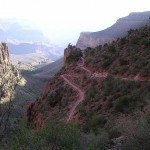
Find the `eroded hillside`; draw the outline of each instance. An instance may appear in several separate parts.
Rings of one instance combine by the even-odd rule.
[[[16,149],[18,145],[24,148],[39,149],[75,149],[82,150],[90,148],[94,150],[104,149],[117,150],[123,149],[127,150],[135,148],[136,149],[145,149],[149,148],[148,138],[149,140],[150,126],[150,108],[150,74],[149,69],[150,51],[150,25],[137,30],[130,30],[128,36],[119,39],[110,44],[106,44],[103,46],[98,46],[95,48],[88,48],[82,51],[74,46],[69,45],[65,50],[64,66],[57,74],[54,78],[49,81],[38,98],[27,108],[27,129],[25,126],[21,126],[17,136],[18,141],[14,139],[9,141],[10,146],[12,141],[18,144],[12,146]],[[33,131],[41,131],[34,134]],[[32,132],[28,129],[34,129]]]

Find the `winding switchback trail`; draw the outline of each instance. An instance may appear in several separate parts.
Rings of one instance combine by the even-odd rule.
[[[73,117],[75,113],[75,111],[79,104],[85,99],[85,95],[83,90],[78,87],[78,86],[73,83],[68,79],[67,80],[67,76],[73,76],[75,75],[65,74],[63,75],[61,75],[61,76],[65,82],[69,85],[76,91],[77,91],[78,95],[78,99],[75,102],[70,110],[67,120],[67,122],[68,122],[73,119]],[[108,74],[108,72],[94,72],[94,74],[91,70],[84,66],[84,62],[85,62],[84,58],[82,58],[82,63],[79,64],[78,62],[78,66],[83,70],[87,72],[90,77],[95,78],[107,78]],[[123,79],[121,80],[136,81],[150,81],[150,79],[146,80],[139,79],[135,77],[135,78],[124,77],[118,76],[113,76],[116,78]]]
[[[91,70],[90,70],[84,66],[79,64],[78,66],[83,70],[84,70],[90,75],[92,75],[93,74]]]
[[[65,82],[69,85],[75,90],[77,91],[78,95],[78,99],[76,101],[73,105],[73,106],[70,111],[69,115],[67,119],[67,122],[69,122],[73,117],[75,113],[75,111],[79,104],[83,101],[85,96],[84,97],[84,92],[78,87],[73,83],[68,80],[65,76],[66,75],[61,75],[61,76]]]

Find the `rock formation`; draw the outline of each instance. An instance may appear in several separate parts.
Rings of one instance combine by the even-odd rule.
[[[66,65],[67,58],[68,58],[72,51],[73,52],[74,52],[78,50],[75,46],[73,46],[69,43],[68,47],[64,50],[64,65]]]
[[[136,29],[141,27],[149,23],[150,23],[150,11],[146,11],[148,12],[130,13],[129,16],[124,17],[118,20],[117,21],[114,25],[104,30],[96,32],[83,32],[81,33],[76,45],[76,47],[82,49],[82,50],[88,47],[96,47],[98,45],[102,45],[106,43],[109,43],[116,39],[124,36],[127,35],[128,31],[131,29]]]
[[[8,99],[9,95],[10,97],[12,92],[13,91],[15,86],[19,79],[19,72],[16,67],[12,65],[9,57],[8,46],[7,48],[6,44],[1,42],[0,45],[0,104],[5,98],[5,100]]]
[[[68,47],[64,50],[64,64],[66,64],[66,60],[67,58],[70,54],[72,47],[69,43]]]

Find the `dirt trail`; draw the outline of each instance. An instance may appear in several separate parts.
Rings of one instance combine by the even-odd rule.
[[[73,83],[68,80],[65,76],[66,75],[61,75],[61,76],[67,84],[71,86],[73,89],[77,91],[78,95],[78,99],[76,101],[73,105],[73,106],[70,111],[69,115],[67,119],[67,122],[69,122],[73,117],[75,113],[75,111],[77,107],[84,99],[84,92],[78,87]]]
[[[86,71],[89,75],[92,75],[94,73],[92,71],[85,67],[85,60],[82,56],[81,60],[83,61],[80,63],[78,63],[78,65],[81,69]]]
[[[77,91],[78,95],[78,99],[75,102],[70,110],[70,112],[68,116],[67,121],[68,123],[72,118],[73,120],[73,117],[75,113],[75,111],[78,106],[84,99],[85,95],[84,96],[84,91],[77,86],[65,77],[69,76],[73,76],[74,75],[66,74],[65,75],[61,75],[61,76],[65,82],[69,85],[76,91]],[[78,63],[78,65],[81,69],[86,71],[90,76],[90,77],[95,78],[107,78],[108,74],[108,72],[94,72],[94,73],[89,69],[84,66],[84,62],[85,62],[84,58],[82,56],[82,63]],[[116,78],[123,79],[121,80],[137,81],[150,81],[149,79],[147,80],[140,79],[136,77],[132,78],[128,77],[114,76]]]
[[[78,66],[83,70],[84,70],[90,75],[94,74],[91,72],[93,71],[91,71],[87,68],[84,66],[79,64]]]
[[[104,71],[100,72],[93,72],[82,64],[78,64],[78,65],[81,69],[86,71],[91,77],[92,78],[107,78],[108,74],[109,73]],[[137,75],[137,76],[130,78],[132,77],[126,77],[114,75],[113,77],[116,78],[118,78],[122,80],[131,81],[140,81],[138,82],[145,81],[150,82],[150,77],[148,78],[143,78]]]

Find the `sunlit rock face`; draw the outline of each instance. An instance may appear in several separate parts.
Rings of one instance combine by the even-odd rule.
[[[88,47],[95,47],[99,45],[102,45],[106,43],[109,43],[116,39],[127,35],[128,31],[131,29],[137,29],[141,27],[150,23],[150,11],[146,11],[148,12],[130,13],[129,16],[128,16],[118,19],[116,23],[110,27],[104,30],[96,32],[83,32],[81,33],[76,45],[76,47],[82,49],[82,50]]]
[[[14,66],[12,65],[10,60],[8,48],[6,44],[7,43],[0,42],[0,103],[4,103],[3,102],[8,100],[12,94],[12,93],[14,90],[15,85],[16,85],[19,80],[20,76],[19,78],[19,73],[18,69]]]

